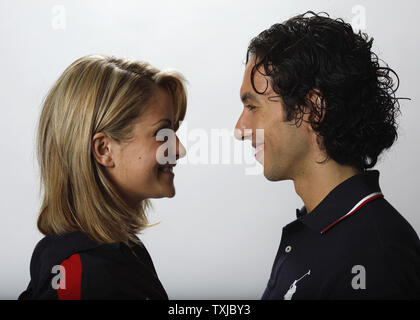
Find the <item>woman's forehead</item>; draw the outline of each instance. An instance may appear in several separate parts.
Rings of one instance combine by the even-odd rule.
[[[143,114],[139,117],[138,122],[141,123],[150,122],[150,124],[154,124],[162,118],[166,118],[171,119],[172,123],[174,116],[175,112],[174,107],[173,100],[168,91],[162,88],[158,88],[153,94],[148,103]]]

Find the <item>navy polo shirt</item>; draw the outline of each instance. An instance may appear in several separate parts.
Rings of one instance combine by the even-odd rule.
[[[262,298],[264,299],[420,299],[420,240],[414,229],[381,194],[379,183],[379,170],[370,170],[356,175],[343,182],[332,190],[313,211],[307,214],[305,207],[296,210],[297,219],[284,227],[280,244],[273,266],[270,278]],[[367,199],[368,195],[372,197],[353,213],[346,216],[363,199]]]

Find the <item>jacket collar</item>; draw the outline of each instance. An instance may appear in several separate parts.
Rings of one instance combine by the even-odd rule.
[[[301,209],[296,209],[296,214],[299,221],[317,232],[320,232],[338,220],[345,215],[362,199],[370,194],[381,191],[379,184],[379,170],[369,170],[353,176],[349,178],[334,188],[317,206],[313,211],[308,214],[304,205]]]

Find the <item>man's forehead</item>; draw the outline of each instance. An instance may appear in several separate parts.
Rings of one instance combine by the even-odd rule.
[[[242,85],[240,89],[240,97],[242,102],[249,101],[258,101],[262,98],[266,98],[275,94],[272,88],[271,81],[269,77],[264,75],[260,71],[256,70],[253,75],[253,87],[251,80],[251,72],[256,62],[251,61],[250,60],[246,66],[243,80]]]

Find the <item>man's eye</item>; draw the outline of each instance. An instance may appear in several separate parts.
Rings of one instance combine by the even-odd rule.
[[[246,105],[246,108],[251,111],[255,110],[257,108],[255,106],[251,105]]]

